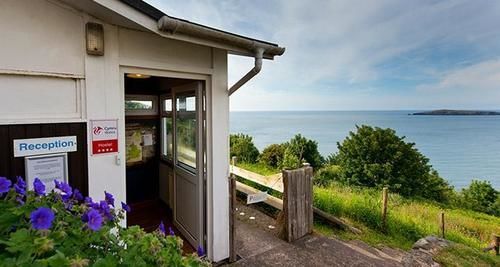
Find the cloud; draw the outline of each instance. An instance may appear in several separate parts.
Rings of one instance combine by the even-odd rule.
[[[311,1],[294,0],[282,1],[227,1],[172,1],[148,0],[169,14],[211,26],[253,37],[276,42],[287,48],[286,53],[274,61],[265,61],[262,72],[232,97],[232,108],[259,109],[315,109],[418,108],[448,104],[452,106],[479,106],[485,103],[500,106],[500,100],[484,99],[497,94],[491,88],[496,76],[488,73],[497,63],[487,63],[500,55],[500,1],[481,2],[461,0],[436,1],[428,0],[416,1],[382,0],[373,1],[359,0]],[[233,83],[253,66],[252,59],[231,56],[229,60],[229,84]],[[457,98],[456,93],[465,94],[469,102]],[[432,90],[440,87],[451,89]],[[309,101],[299,103],[301,98]],[[456,99],[455,104],[448,99]],[[430,89],[424,94],[425,87]],[[286,105],[283,100],[291,104]]]

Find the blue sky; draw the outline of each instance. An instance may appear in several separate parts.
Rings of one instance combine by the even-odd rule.
[[[204,1],[186,0],[182,1],[146,0],[151,4],[171,15],[225,30],[277,43],[287,48],[285,54],[272,61],[265,61],[262,72],[231,97],[231,110],[379,110],[455,108],[460,109],[500,109],[500,1],[490,0],[465,1],[461,0],[435,1],[416,0],[412,1],[360,0],[306,1],[299,0],[267,1]],[[253,65],[253,59],[230,55],[229,64],[229,80],[230,86]]]

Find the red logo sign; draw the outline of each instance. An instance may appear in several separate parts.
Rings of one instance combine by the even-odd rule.
[[[109,153],[118,152],[118,140],[100,140],[98,141],[93,141],[92,144],[92,153],[94,154],[98,154]]]
[[[114,153],[118,153],[118,125],[117,120],[91,120],[92,138],[92,155],[101,154]]]
[[[103,129],[102,127],[98,126],[97,126],[93,128],[93,131],[94,135],[100,135],[102,133]]]

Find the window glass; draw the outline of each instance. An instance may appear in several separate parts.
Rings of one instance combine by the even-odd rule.
[[[165,99],[164,102],[164,111],[171,112],[172,110],[172,99]]]
[[[195,96],[182,96],[177,98],[176,105],[177,103],[176,130],[176,140],[177,162],[182,166],[187,166],[196,169],[196,155],[197,137],[196,133],[197,129],[196,112],[196,100]]]
[[[128,110],[152,110],[153,108],[153,101],[151,100],[126,100],[125,103],[125,109]]]
[[[173,122],[171,117],[162,117],[161,123],[162,123],[161,129],[162,131],[162,141],[161,146],[162,152],[162,156],[167,159],[171,160],[173,156],[173,126],[172,122]]]
[[[184,97],[181,96],[177,98],[177,111],[195,111],[196,109],[195,104],[196,106],[196,100],[195,96],[192,96]]]

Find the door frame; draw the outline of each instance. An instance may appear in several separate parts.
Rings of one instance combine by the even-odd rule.
[[[213,227],[212,220],[213,208],[209,200],[212,193],[208,191],[212,186],[212,174],[211,169],[212,161],[210,152],[212,148],[210,129],[212,124],[211,117],[211,108],[209,104],[211,100],[212,71],[210,70],[205,73],[187,72],[173,70],[152,68],[144,66],[137,66],[119,65],[120,92],[121,98],[120,107],[121,113],[120,117],[121,123],[119,122],[120,132],[125,132],[125,73],[139,73],[147,75],[160,77],[186,79],[202,81],[201,103],[203,107],[202,112],[202,124],[204,128],[200,137],[203,139],[202,145],[203,171],[202,196],[200,197],[202,201],[201,211],[202,217],[203,239],[201,242],[209,258],[213,255],[212,247],[213,233]],[[119,141],[121,143],[120,148],[122,152],[120,156],[126,159],[125,136],[121,135]],[[122,164],[123,168],[122,172],[124,175],[123,179],[126,179],[126,164]],[[175,208],[175,196],[173,199],[172,208]]]

